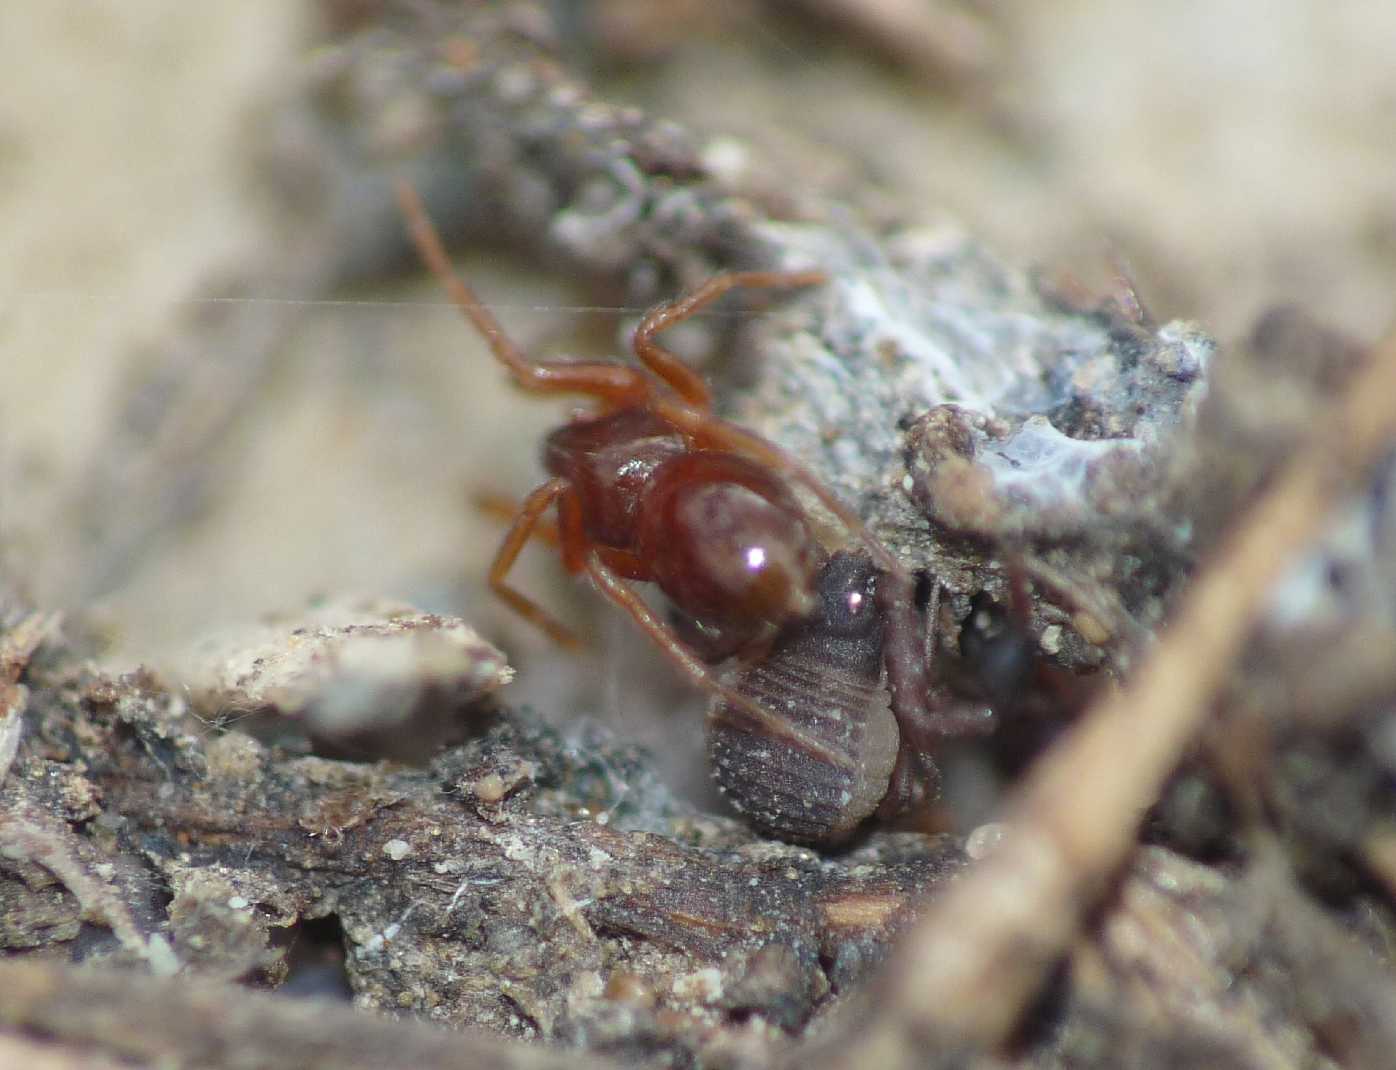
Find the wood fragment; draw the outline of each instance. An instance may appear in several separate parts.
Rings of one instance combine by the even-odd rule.
[[[23,728],[23,716],[29,692],[18,681],[33,654],[46,637],[57,629],[60,618],[57,613],[26,613],[0,636],[0,785],[4,781],[18,750]]]
[[[0,961],[0,1023],[60,1039],[70,1053],[90,1043],[122,1057],[164,1065],[243,1068],[273,1065],[280,1068],[373,1068],[411,1066],[431,1070],[596,1070],[608,1064],[576,1053],[502,1042],[375,1016],[342,1004],[279,997],[228,984],[138,976],[125,971],[80,969],[57,962],[32,959]]]
[[[1368,472],[1396,435],[1396,337],[1394,332],[1380,344],[1303,448],[1223,543],[1189,590],[1159,645],[1128,685],[1101,702],[1030,774],[1009,811],[1006,836],[996,851],[938,899],[914,931],[885,980],[879,1013],[821,1066],[860,1065],[876,1051],[880,1066],[917,1065],[920,1046],[933,1041],[993,1049],[1003,1044],[1134,846],[1138,820],[1201,727],[1216,693],[1249,632],[1262,599],[1300,550],[1322,529],[1333,504]]]

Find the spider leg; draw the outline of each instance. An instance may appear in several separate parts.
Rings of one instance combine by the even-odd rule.
[[[1008,557],[1005,566],[1005,572],[1008,590],[1008,604],[1015,626],[1024,632],[1031,630],[1033,606],[1028,572],[1020,556],[1015,554]]]
[[[992,732],[996,723],[993,713],[982,704],[959,701],[936,689],[932,676],[930,652],[939,600],[938,587],[933,593],[933,603],[924,619],[915,606],[915,580],[904,570],[882,576],[879,580],[876,598],[884,616],[884,659],[891,698],[891,705],[904,741],[915,750],[929,752],[938,740],[979,736]]]
[[[827,277],[819,271],[802,272],[733,272],[712,277],[691,292],[675,300],[655,307],[646,314],[635,332],[632,344],[635,353],[648,369],[664,381],[682,398],[698,410],[711,410],[711,392],[703,378],[654,340],[664,330],[693,316],[734,288],[791,288],[815,285],[825,282]]]
[[[520,502],[510,495],[485,489],[474,492],[469,499],[478,511],[497,521],[512,524],[521,509]],[[553,547],[560,546],[560,535],[556,525],[540,517],[536,522],[531,535]]]
[[[643,405],[653,390],[653,384],[638,369],[611,362],[567,362],[534,360],[509,338],[502,325],[454,270],[440,237],[426,213],[419,195],[408,182],[400,180],[396,186],[397,196],[412,239],[423,261],[439,279],[454,303],[486,342],[495,358],[508,369],[519,387],[537,393],[571,393],[589,395],[615,406]]]
[[[520,507],[512,525],[501,544],[489,571],[488,580],[492,592],[526,620],[543,630],[559,644],[572,649],[580,648],[581,644],[577,636],[534,601],[507,584],[506,577],[527,541],[537,530],[541,516],[551,505],[566,494],[569,485],[563,480],[555,478],[541,485],[529,494]]]
[[[471,501],[480,512],[500,522],[511,523],[520,512],[521,504],[510,495],[488,490],[479,490],[471,496]],[[651,571],[637,555],[624,550],[603,546],[595,546],[596,551],[606,565],[620,575],[628,579],[646,580],[650,578]],[[558,550],[563,546],[563,538],[558,526],[540,516],[533,528],[530,536]]]
[[[712,669],[676,638],[672,630],[644,601],[630,585],[614,573],[594,550],[587,559],[586,570],[604,595],[627,613],[676,667],[702,688],[718,696],[735,711],[739,711],[750,719],[751,725],[777,738],[786,739],[819,760],[843,766],[850,765],[851,759],[846,755],[840,754],[795,728],[720,680]]]
[[[903,743],[901,750],[925,751],[935,737],[934,718],[931,712],[931,681],[926,649],[926,637],[915,604],[915,583],[906,569],[882,574],[877,583],[876,600],[884,618],[883,650],[892,710],[897,720]]]

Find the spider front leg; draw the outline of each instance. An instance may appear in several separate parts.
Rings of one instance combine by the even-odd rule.
[[[682,361],[655,341],[655,337],[664,330],[693,316],[735,288],[794,288],[822,284],[828,278],[819,271],[801,272],[732,272],[712,277],[691,292],[673,301],[657,306],[646,314],[635,332],[632,344],[635,354],[649,370],[662,379],[682,398],[696,409],[709,412],[712,406],[711,392],[705,381]]]
[[[453,268],[439,234],[428,217],[419,195],[409,183],[400,180],[396,186],[400,207],[407,221],[411,238],[423,260],[438,278],[466,319],[486,341],[494,357],[508,369],[517,386],[530,392],[551,394],[558,393],[588,395],[614,407],[642,406],[653,392],[653,383],[638,369],[615,363],[542,361],[532,358],[508,336],[501,324]]]

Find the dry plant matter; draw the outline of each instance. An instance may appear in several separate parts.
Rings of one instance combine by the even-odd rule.
[[[1393,332],[1374,352],[1365,367],[1316,427],[1310,443],[1292,460],[1216,551],[1207,568],[1195,579],[1158,645],[1129,684],[1104,701],[1032,771],[1006,813],[1007,832],[992,854],[942,895],[917,927],[885,980],[883,1014],[830,1065],[857,1066],[875,1053],[883,1065],[918,1065],[923,1044],[930,1041],[992,1049],[1006,1040],[1135,844],[1139,816],[1158,799],[1166,779],[1196,738],[1259,613],[1262,600],[1302,550],[1329,521],[1333,505],[1357,486],[1396,441],[1396,336]],[[902,1062],[884,1061],[900,1046]]]

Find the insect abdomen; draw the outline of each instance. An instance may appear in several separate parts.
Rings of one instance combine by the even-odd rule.
[[[820,609],[781,638],[766,658],[746,669],[734,682],[735,690],[792,728],[788,736],[773,732],[723,702],[716,703],[708,716],[708,753],[714,777],[730,804],[759,830],[785,840],[832,843],[845,838],[875,810],[886,794],[900,740],[883,677],[881,623],[872,597],[877,575],[865,558],[837,553],[826,563],[819,578]],[[801,744],[811,738],[841,760],[833,761]]]

